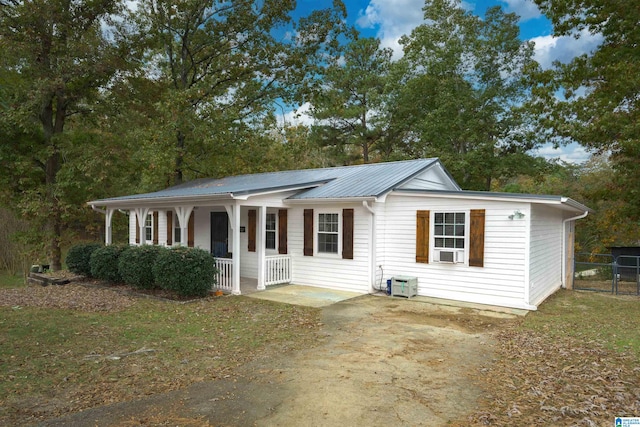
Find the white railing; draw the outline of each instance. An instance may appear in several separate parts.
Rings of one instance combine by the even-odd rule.
[[[228,258],[215,258],[215,261],[217,272],[216,276],[217,282],[215,289],[219,289],[228,291],[232,291],[232,273],[233,263],[232,259]]]
[[[291,257],[288,255],[278,255],[274,256],[267,256],[265,259],[265,285],[267,286],[292,282],[291,281]]]

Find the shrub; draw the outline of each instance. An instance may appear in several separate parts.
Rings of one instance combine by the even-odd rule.
[[[113,283],[122,282],[122,278],[119,273],[118,268],[118,260],[121,253],[129,248],[128,246],[109,245],[99,248],[92,253],[90,258],[91,274],[93,277]]]
[[[159,253],[169,249],[159,246],[142,245],[144,246],[132,246],[121,254],[118,261],[118,270],[124,282],[128,285],[141,289],[150,289],[159,287],[155,281],[153,273],[153,266]]]
[[[83,275],[88,277],[92,277],[90,261],[91,256],[94,251],[102,247],[102,245],[98,243],[84,243],[72,246],[69,250],[66,259],[66,263],[68,270],[74,273]]]
[[[153,271],[156,283],[163,289],[174,291],[179,295],[185,297],[197,297],[206,296],[214,283],[216,270],[214,259],[209,253],[201,249],[184,247],[178,247],[172,249],[160,252],[153,267]]]

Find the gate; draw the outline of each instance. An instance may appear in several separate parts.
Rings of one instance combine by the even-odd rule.
[[[573,282],[573,289],[613,293],[621,295],[640,295],[640,256],[625,256],[621,255],[615,258],[609,254],[599,254],[579,253],[575,255]]]

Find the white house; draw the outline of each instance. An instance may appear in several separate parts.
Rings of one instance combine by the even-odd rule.
[[[130,212],[130,244],[186,245],[199,247],[212,253],[220,270],[217,286],[234,294],[240,294],[240,276],[256,279],[258,290],[277,283],[294,283],[366,293],[386,287],[386,279],[399,276],[416,277],[418,295],[533,310],[546,298],[567,282],[572,274],[573,232],[576,220],[585,217],[589,211],[587,207],[569,198],[558,196],[462,191],[437,158],[341,167],[277,172],[197,180],[156,192],[90,201],[90,206],[106,213],[106,244],[111,244],[111,218],[115,211]]]

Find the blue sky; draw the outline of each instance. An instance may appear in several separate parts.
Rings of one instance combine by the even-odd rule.
[[[550,22],[540,12],[536,5],[530,0],[462,0],[463,7],[482,17],[488,7],[499,5],[508,12],[514,12],[520,16],[521,39],[535,41],[535,58],[544,68],[550,68],[553,61],[567,62],[574,57],[592,50],[601,42],[601,36],[582,33],[579,38],[571,37],[555,37]],[[382,46],[394,49],[394,58],[399,58],[402,54],[398,41],[401,36],[410,33],[412,29],[423,23],[422,8],[425,0],[344,0],[348,13],[347,21],[358,29],[362,35],[380,38]],[[538,150],[538,154],[550,158],[557,157],[570,162],[581,162],[587,159],[588,155],[582,147],[574,144],[557,150],[548,145]],[[310,10],[331,6],[331,0],[298,0],[298,12],[305,16]]]

